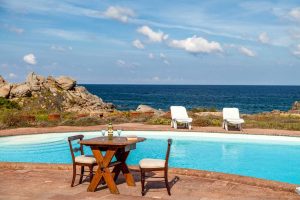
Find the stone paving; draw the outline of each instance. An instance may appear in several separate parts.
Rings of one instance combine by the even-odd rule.
[[[171,191],[172,195],[168,196],[163,182],[158,179],[148,179],[146,186],[149,189],[143,198],[140,193],[141,189],[139,181],[139,173],[134,171],[134,176],[137,183],[136,187],[129,187],[124,183],[124,179],[121,174],[117,184],[121,195],[114,195],[110,193],[106,186],[100,185],[95,193],[91,193],[86,191],[88,184],[88,179],[82,184],[70,188],[70,182],[72,173],[70,169],[54,169],[50,167],[46,167],[42,169],[30,168],[18,169],[0,168],[0,199],[6,200],[26,200],[39,199],[62,200],[60,199],[71,200],[87,200],[100,199],[109,200],[118,199],[122,200],[149,199],[166,199],[191,200],[195,199],[200,200],[215,200],[219,199],[230,200],[285,200],[283,199],[292,200],[300,199],[300,196],[293,192],[275,190],[268,188],[248,185],[230,181],[186,175],[174,172],[169,174],[169,179],[172,186]]]

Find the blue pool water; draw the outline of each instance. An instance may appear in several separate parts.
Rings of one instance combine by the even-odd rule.
[[[227,134],[200,133],[166,132],[168,133],[147,131],[141,132],[126,132],[121,135],[133,134],[146,137],[146,141],[138,144],[137,149],[131,152],[127,162],[132,165],[137,165],[140,159],[147,157],[154,158],[164,158],[167,145],[166,139],[170,137],[174,140],[171,151],[170,163],[170,167],[189,168],[236,174],[291,183],[300,184],[300,138],[269,136],[233,135]],[[57,133],[51,134],[5,137],[0,138],[0,161],[21,162],[58,163],[71,163],[71,158],[69,149],[66,138],[79,133]],[[101,135],[99,132],[87,132],[82,134],[87,138],[95,137]],[[89,148],[85,148],[86,153],[91,153]]]

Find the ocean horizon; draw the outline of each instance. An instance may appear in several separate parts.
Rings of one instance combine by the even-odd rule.
[[[165,85],[143,84],[80,84],[87,88],[91,93],[100,97],[106,102],[111,102],[120,110],[135,110],[139,104],[145,104],[157,109],[168,110],[171,105],[181,105],[189,109],[198,107],[213,108],[220,110],[224,107],[236,107],[240,109],[241,113],[252,114],[254,113],[267,112],[274,110],[288,111],[292,106],[295,101],[300,100],[300,86],[294,85]]]

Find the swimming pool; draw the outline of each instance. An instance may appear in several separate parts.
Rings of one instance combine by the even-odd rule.
[[[300,138],[296,137],[271,136],[255,135],[228,134],[208,133],[182,132],[136,131],[123,131],[122,135],[136,135],[146,137],[146,141],[138,144],[136,150],[132,151],[128,159],[128,164],[134,165],[138,164],[139,160],[146,157],[157,158],[164,158],[167,145],[166,138],[173,138],[173,142],[171,150],[170,163],[170,167],[198,169],[242,175],[291,183],[300,184]],[[0,161],[13,162],[61,163],[71,163],[71,158],[69,149],[66,138],[71,135],[82,134],[87,138],[101,136],[101,132],[83,132],[79,133],[58,133],[4,137],[0,137]],[[85,153],[90,153],[90,148],[85,148]]]

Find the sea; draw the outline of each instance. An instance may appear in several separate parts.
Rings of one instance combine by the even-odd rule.
[[[157,109],[161,109],[165,111],[169,110],[170,106],[175,105],[185,106],[188,109],[200,107],[209,108],[215,108],[221,111],[223,107],[235,107],[239,108],[241,113],[250,114],[264,112],[268,112],[274,110],[288,111],[296,100],[300,101],[300,86],[267,86],[215,85],[125,85],[87,84],[83,84],[91,93],[100,97],[106,102],[111,102],[120,110],[135,110],[139,104],[145,104]]]

